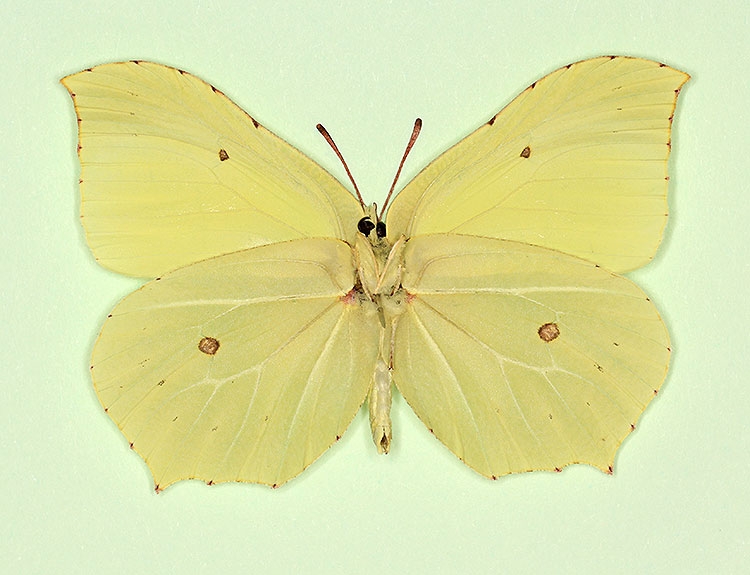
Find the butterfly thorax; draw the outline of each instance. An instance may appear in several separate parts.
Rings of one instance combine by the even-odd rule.
[[[403,291],[401,284],[401,272],[403,264],[403,250],[406,238],[401,238],[391,245],[385,236],[379,236],[374,229],[368,234],[358,233],[355,240],[354,252],[357,280],[357,287],[365,297],[376,304],[383,313],[389,312],[398,314],[398,306],[393,307],[394,302],[390,301],[394,298],[399,299],[398,293]]]

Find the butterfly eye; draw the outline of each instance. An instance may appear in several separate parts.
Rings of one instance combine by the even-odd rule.
[[[382,238],[386,236],[386,226],[384,222],[380,221],[379,220],[376,226],[375,225],[376,230],[376,234],[378,238]]]
[[[359,232],[366,236],[368,236],[371,231],[376,228],[376,225],[371,221],[370,217],[367,216],[358,221],[357,227]],[[378,226],[382,225],[379,221]],[[383,224],[383,230],[386,228]]]

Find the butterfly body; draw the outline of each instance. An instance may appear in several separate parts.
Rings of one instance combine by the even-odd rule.
[[[393,361],[393,339],[400,315],[407,309],[409,295],[401,285],[401,271],[403,267],[403,254],[406,238],[401,237],[392,246],[384,234],[376,233],[378,228],[374,227],[356,237],[354,249],[357,273],[355,284],[352,289],[357,295],[354,301],[363,302],[365,306],[373,304],[380,322],[379,347],[379,355],[373,373],[372,383],[368,396],[371,429],[374,443],[381,454],[389,452],[392,435],[390,415]],[[370,211],[376,210],[374,205]]]
[[[431,432],[465,463],[487,477],[532,470],[559,470],[572,463],[587,463],[610,473],[616,451],[664,380],[670,357],[669,335],[652,301],[620,273],[645,265],[656,252],[666,220],[667,165],[676,97],[688,75],[652,61],[606,56],[566,66],[535,83],[490,121],[430,164],[394,198],[382,222],[374,207],[365,207],[327,172],[251,118],[216,89],[186,72],[144,61],[107,64],[64,78],[78,112],[83,224],[90,247],[101,264],[123,274],[154,278],[117,305],[105,322],[93,351],[91,373],[102,406],[153,471],[157,491],[180,479],[256,482],[276,486],[299,474],[339,438],[368,397],[371,428],[378,452],[391,448],[391,392],[395,386]]]

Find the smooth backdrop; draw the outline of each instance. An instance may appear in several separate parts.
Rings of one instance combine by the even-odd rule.
[[[0,10],[0,116],[0,264],[2,283],[0,366],[0,570],[4,573],[586,573],[737,573],[747,567],[750,508],[748,306],[750,205],[748,147],[749,4],[743,0],[703,2],[666,0],[526,2],[435,1],[197,2],[80,0],[76,2],[5,2]],[[678,102],[671,161],[670,222],[657,260],[631,276],[653,296],[669,327],[675,351],[668,381],[618,455],[613,477],[587,467],[485,480],[464,466],[429,434],[400,398],[394,403],[394,448],[388,457],[378,456],[370,441],[366,416],[361,412],[344,438],[298,479],[277,490],[255,485],[182,482],[156,495],[149,472],[100,407],[88,378],[88,360],[99,327],[112,306],[141,283],[100,269],[89,253],[79,222],[75,118],[71,102],[58,78],[98,63],[146,58],[192,71],[222,90],[261,122],[343,179],[343,169],[314,127],[323,121],[345,154],[367,200],[383,200],[415,117],[424,119],[424,130],[405,168],[404,182],[440,152],[478,127],[530,83],[562,65],[606,53],[654,58],[693,75]]]

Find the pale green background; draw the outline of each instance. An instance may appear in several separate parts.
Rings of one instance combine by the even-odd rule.
[[[28,3],[29,8],[0,8],[2,199],[0,204],[2,292],[0,571],[12,573],[447,573],[476,572],[737,573],[747,567],[750,530],[748,426],[750,419],[748,274],[750,57],[747,2],[630,1],[621,4],[589,1],[536,4],[532,2],[304,2],[297,6],[270,3],[126,1],[120,2]],[[267,126],[341,177],[343,170],[313,126],[324,121],[344,152],[368,200],[382,200],[415,117],[424,118],[424,130],[405,170],[407,179],[442,150],[479,126],[528,84],[564,64],[601,54],[625,54],[654,58],[693,75],[679,99],[671,160],[670,221],[662,249],[653,264],[633,275],[659,305],[672,334],[675,352],[667,383],[617,457],[614,477],[585,466],[487,481],[466,468],[429,435],[401,399],[396,401],[394,451],[387,457],[377,457],[362,413],[342,440],[304,474],[279,490],[241,483],[210,487],[185,481],[156,496],[148,470],[101,409],[88,378],[88,357],[102,320],[113,305],[139,283],[100,269],[88,252],[79,223],[75,123],[71,101],[57,79],[88,66],[121,59],[149,59],[182,67],[212,82]]]

